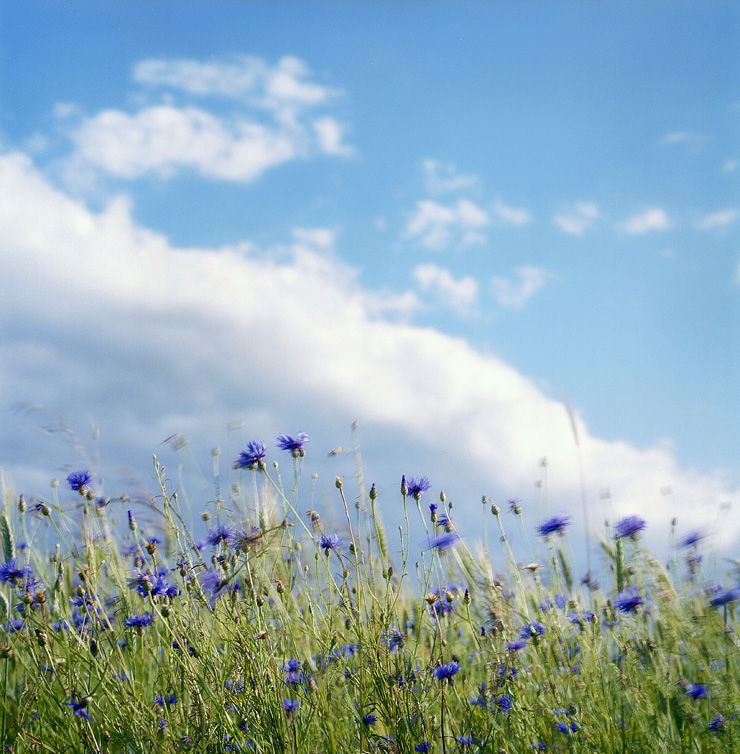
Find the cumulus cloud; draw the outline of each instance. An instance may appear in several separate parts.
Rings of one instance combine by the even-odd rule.
[[[430,250],[441,250],[454,245],[461,247],[485,243],[487,238],[481,230],[490,224],[490,215],[468,199],[459,199],[454,205],[444,205],[432,200],[417,201],[415,210],[408,222],[403,234],[403,238],[411,240]]]
[[[263,412],[299,411],[319,428],[347,415],[372,426],[388,440],[374,456],[400,477],[397,459],[408,459],[408,447],[419,446],[417,462],[434,471],[435,484],[458,486],[467,499],[479,499],[481,492],[531,489],[533,471],[543,456],[548,456],[548,492],[553,505],[563,506],[579,496],[580,476],[570,423],[562,403],[543,394],[535,383],[496,357],[477,350],[464,340],[388,318],[378,308],[378,294],[359,285],[357,272],[332,256],[336,235],[321,229],[297,230],[281,259],[248,243],[216,249],[180,248],[133,221],[129,204],[122,198],[96,213],[52,186],[22,154],[0,154],[0,301],[3,396],[7,400],[42,388],[45,403],[76,398],[105,416],[125,442],[120,451],[153,446],[174,432],[201,428],[208,417],[222,420],[226,411],[247,410],[256,427]],[[596,500],[594,489],[610,488],[610,516],[639,511],[657,532],[675,515],[674,502],[660,497],[660,490],[670,485],[676,497],[693,502],[682,514],[685,527],[713,523],[717,502],[740,503],[739,491],[727,489],[721,480],[680,467],[666,446],[641,448],[592,436],[583,418],[574,416],[590,499]],[[542,273],[526,267],[518,271],[522,290],[541,286]],[[722,529],[725,544],[738,540],[740,524],[735,520]],[[478,520],[461,505],[460,520]],[[17,434],[5,442],[15,449]]]
[[[472,188],[478,184],[478,176],[459,174],[454,163],[443,163],[434,159],[425,159],[423,165],[427,192],[432,195],[454,192]]]
[[[731,207],[730,209],[722,210],[702,216],[695,223],[694,227],[699,230],[706,230],[723,229],[735,222],[740,216],[740,211]]]
[[[144,106],[135,112],[108,109],[86,118],[70,107],[56,108],[76,149],[67,166],[70,180],[90,169],[102,170],[120,178],[133,178],[148,174],[169,178],[184,169],[215,179],[245,182],[253,181],[266,171],[291,160],[319,153],[348,157],[353,149],[342,141],[343,125],[329,114],[313,119],[310,112],[318,106],[327,104],[338,92],[310,81],[310,70],[297,58],[283,57],[274,67],[256,58],[242,57],[229,62],[157,59],[142,61],[134,67],[133,80],[162,97],[160,102]],[[226,114],[202,107],[202,99],[218,96],[232,100],[232,110]],[[167,95],[168,89],[189,95],[190,101],[176,104]],[[200,98],[199,104],[193,104],[193,98]]]
[[[600,216],[598,205],[593,202],[576,202],[572,208],[555,214],[552,220],[563,232],[574,235],[581,235],[589,229]]]
[[[422,290],[434,294],[439,302],[462,315],[469,315],[477,300],[479,286],[473,277],[467,275],[456,280],[449,271],[432,263],[419,265],[413,269],[413,275],[414,279]]]
[[[518,279],[514,280],[498,277],[491,278],[491,288],[494,299],[500,306],[508,308],[521,309],[533,295],[545,285],[548,275],[544,269],[531,266],[524,266],[515,270]]]
[[[493,213],[495,218],[500,222],[507,225],[522,226],[531,222],[531,215],[526,209],[514,207],[506,204],[497,196],[493,206]]]
[[[670,219],[666,212],[660,208],[649,208],[642,212],[634,215],[627,219],[620,227],[626,232],[630,234],[642,234],[652,231],[664,231],[669,229],[672,224]]]

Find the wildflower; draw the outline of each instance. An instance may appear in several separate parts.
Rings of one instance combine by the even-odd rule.
[[[724,591],[717,592],[714,596],[710,598],[710,605],[713,607],[718,607],[723,606],[734,600],[740,599],[740,585]]]
[[[539,636],[545,633],[546,627],[539,621],[530,621],[520,629],[519,634],[522,639],[528,639]]]
[[[540,524],[538,528],[539,533],[543,536],[549,536],[555,533],[563,535],[570,521],[570,516],[563,514],[561,514],[545,521]]]
[[[232,527],[228,525],[221,525],[209,533],[207,540],[210,545],[215,546],[221,543],[227,543],[234,535],[234,531]]]
[[[204,592],[210,594],[210,599],[209,601],[211,608],[215,608],[215,603],[220,597],[224,595],[228,588],[230,580],[229,578],[223,578],[218,571],[210,570],[204,573],[201,577],[201,582]]]
[[[391,631],[387,636],[387,641],[390,653],[392,653],[396,651],[403,646],[408,634],[398,631]]]
[[[458,736],[456,740],[461,747],[474,745],[474,740],[472,736]]]
[[[165,698],[161,695],[157,695],[154,700],[154,704],[158,706],[162,707],[166,704],[171,705],[177,704],[177,697],[174,693]]]
[[[706,536],[704,532],[698,531],[693,531],[688,534],[680,541],[679,546],[684,547],[691,547],[696,545]]]
[[[90,719],[87,708],[90,701],[91,701],[90,697],[82,697],[78,702],[74,696],[70,696],[70,701],[63,704],[73,707],[73,714],[76,716],[81,716],[88,720]]]
[[[319,542],[319,546],[325,551],[325,555],[328,556],[331,550],[336,550],[340,549],[343,543],[337,535],[321,535]]]
[[[686,687],[685,694],[691,698],[698,699],[703,699],[707,697],[707,689],[706,685],[702,684],[697,684],[689,683]]]
[[[286,684],[292,685],[299,684],[303,682],[304,677],[299,660],[295,659],[289,659],[284,666],[284,679]]]
[[[497,698],[496,703],[500,710],[504,713],[508,713],[512,709],[513,705],[513,700],[511,696],[507,694],[504,694]]]
[[[430,537],[429,542],[429,547],[443,551],[455,544],[456,544],[460,537],[456,532],[446,532],[442,534]]]
[[[437,513],[438,505],[435,503],[430,503],[429,505],[430,515],[430,519],[432,523],[436,523],[437,517]]]
[[[557,722],[556,725],[557,730],[562,733],[566,735],[577,732],[579,729],[578,725],[574,721],[569,724],[565,722]]]
[[[522,650],[526,645],[526,641],[522,639],[517,640],[506,643],[506,647],[507,651],[512,652],[516,652]]]
[[[92,479],[92,476],[90,472],[86,470],[74,472],[67,476],[67,481],[73,491],[78,491],[82,494],[86,491],[90,484]]]
[[[636,539],[638,533],[646,527],[646,521],[637,516],[630,516],[620,520],[615,527],[615,539],[620,539],[627,538]]]
[[[431,745],[428,741],[423,741],[418,744],[414,746],[414,751],[423,754],[427,754],[431,749]]]
[[[643,604],[644,600],[640,596],[636,587],[632,586],[624,590],[618,594],[613,603],[616,608],[623,612],[634,612],[639,605]]]
[[[285,711],[290,714],[298,710],[300,704],[300,700],[296,699],[285,698],[282,703]]]
[[[377,722],[377,717],[372,713],[367,715],[363,715],[362,719],[362,723],[366,726],[370,726]]]
[[[412,477],[407,481],[408,490],[408,494],[416,500],[418,501],[423,493],[429,490],[431,485],[427,477]]]
[[[516,515],[520,515],[522,511],[522,508],[519,500],[511,499],[509,502],[509,507],[510,511]]]
[[[711,732],[717,733],[722,732],[726,729],[726,720],[720,713],[708,724],[707,729]]]
[[[461,668],[460,664],[454,660],[449,663],[440,665],[434,669],[433,673],[437,679],[441,682],[448,679],[451,679]]]
[[[305,455],[304,445],[309,441],[308,435],[301,432],[295,438],[282,434],[277,437],[277,444],[280,449],[292,451],[291,452],[294,458],[301,457]]]
[[[247,446],[247,449],[240,452],[239,457],[234,464],[235,469],[245,468],[252,469],[260,468],[264,467],[264,460],[266,453],[266,447],[264,443],[256,441],[250,441]]]
[[[128,627],[135,628],[141,633],[143,633],[143,629],[152,625],[153,621],[153,613],[148,613],[143,615],[133,614],[124,621],[124,625]]]
[[[19,566],[16,558],[12,557],[6,563],[0,563],[0,583],[9,583],[13,586],[17,586],[25,584],[25,580],[32,577],[32,570],[30,566]]]

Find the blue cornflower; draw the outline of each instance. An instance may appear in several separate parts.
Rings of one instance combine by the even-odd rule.
[[[646,521],[635,515],[621,519],[615,526],[615,539],[629,538],[636,539],[638,533],[646,527]]]
[[[496,703],[499,708],[502,712],[507,713],[512,709],[513,705],[513,700],[511,696],[507,694],[503,694],[497,698]]]
[[[428,741],[423,741],[413,747],[415,751],[421,754],[427,754],[431,749],[431,745]]]
[[[434,535],[429,538],[428,546],[433,549],[437,549],[441,551],[445,551],[448,548],[456,544],[460,538],[459,534],[456,532],[445,532],[438,535]]]
[[[366,726],[370,726],[377,722],[377,716],[371,713],[367,715],[363,715],[362,719],[362,723]]]
[[[623,612],[634,612],[639,605],[643,604],[644,600],[640,596],[636,587],[632,586],[624,590],[618,594],[613,603],[616,608]]]
[[[152,625],[153,621],[153,613],[147,613],[143,615],[133,614],[124,621],[124,626],[135,628],[143,633],[143,629]]]
[[[83,717],[88,720],[90,719],[87,708],[90,701],[91,701],[90,697],[82,697],[78,702],[74,696],[70,696],[70,701],[64,703],[64,704],[73,708],[74,715]]]
[[[257,441],[250,441],[247,446],[247,449],[241,451],[238,459],[234,464],[235,469],[245,468],[254,469],[264,465],[264,460],[266,453],[266,447],[264,443]]]
[[[433,673],[436,678],[441,682],[452,678],[456,673],[460,671],[461,667],[459,663],[453,660],[449,663],[440,665],[434,668]]]
[[[423,493],[429,490],[431,485],[429,479],[425,477],[412,477],[406,481],[407,494],[418,501]]]
[[[227,543],[234,535],[234,529],[229,525],[221,525],[209,532],[207,540],[210,545],[215,546],[221,543]]]
[[[215,607],[215,603],[219,598],[225,594],[229,587],[230,579],[226,577],[222,577],[218,571],[214,570],[209,570],[201,575],[201,584],[205,593],[210,595],[209,603],[212,609]]]
[[[171,705],[177,704],[177,698],[176,694],[172,694],[165,698],[163,695],[157,695],[154,700],[154,704],[158,706],[162,707],[166,704]]]
[[[328,556],[331,550],[339,550],[343,544],[341,539],[336,535],[321,535],[319,542],[319,546],[324,550],[326,555]]]
[[[697,684],[689,683],[686,687],[685,691],[686,695],[692,698],[697,699],[703,699],[707,697],[707,689],[706,685],[702,684]]]
[[[557,722],[556,725],[557,730],[562,733],[568,735],[568,734],[577,732],[579,730],[578,726],[575,722],[571,722],[570,725],[564,722]]]
[[[724,591],[720,591],[710,598],[710,605],[713,607],[718,607],[723,606],[734,600],[740,599],[740,585]]]
[[[470,746],[474,745],[474,740],[472,736],[458,736],[456,740],[461,747]]]
[[[684,547],[689,547],[694,546],[700,542],[701,540],[705,538],[706,534],[701,531],[693,531],[688,534],[680,541],[679,546]]]
[[[291,452],[294,458],[305,455],[304,445],[309,441],[308,435],[301,432],[294,438],[284,434],[279,435],[276,441],[279,449],[292,451]]]
[[[726,720],[720,713],[708,724],[707,729],[711,732],[718,733],[724,731],[726,728]]]
[[[296,659],[289,659],[284,665],[284,679],[286,684],[292,685],[302,683],[304,676],[301,667],[300,661]]]
[[[13,586],[19,586],[25,584],[27,579],[32,577],[32,571],[31,567],[27,565],[23,566],[19,566],[16,558],[12,557],[6,563],[0,563],[0,583],[9,583]]]
[[[408,634],[398,631],[390,631],[387,636],[387,641],[390,653],[393,653],[403,646]]]
[[[556,533],[563,535],[570,521],[570,516],[565,514],[560,514],[541,523],[538,528],[539,533],[543,536],[549,536]]]
[[[506,646],[507,651],[512,652],[516,652],[522,649],[527,645],[526,641],[522,639],[517,640],[508,642]]]
[[[72,490],[84,493],[91,483],[92,477],[91,473],[85,469],[81,471],[73,472],[67,476],[67,480]]]
[[[286,712],[290,714],[298,710],[300,704],[300,700],[287,698],[283,700],[283,706]]]
[[[530,621],[520,629],[519,634],[522,639],[529,639],[544,634],[546,630],[544,624],[539,621]]]

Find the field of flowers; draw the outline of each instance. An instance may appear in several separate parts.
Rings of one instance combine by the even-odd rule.
[[[338,477],[333,490],[342,527],[327,528],[301,481],[308,437],[277,437],[277,453],[291,465],[288,484],[262,442],[251,442],[233,463],[236,479],[225,500],[216,488],[212,500],[200,500],[205,536],[200,540],[187,524],[178,495],[155,460],[161,492],[144,515],[125,498],[100,497],[90,471],[74,471],[45,498],[27,500],[6,490],[0,521],[0,619],[1,738],[5,751],[22,752],[357,752],[645,752],[740,752],[740,574],[731,566],[714,582],[704,574],[700,533],[675,542],[667,564],[652,556],[639,542],[645,522],[633,516],[608,525],[599,547],[599,568],[577,575],[568,535],[569,515],[561,514],[528,524],[517,500],[501,505],[484,498],[482,530],[489,526],[497,545],[492,552],[459,536],[451,504],[422,477],[403,477],[395,490],[366,489],[360,472],[351,489]],[[541,563],[514,552],[505,530],[511,524],[536,541]],[[381,510],[402,507],[405,523],[394,531],[385,530]]]

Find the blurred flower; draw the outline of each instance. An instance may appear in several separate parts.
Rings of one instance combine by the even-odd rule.
[[[287,698],[283,700],[283,707],[287,713],[292,713],[298,710],[300,704],[300,700]]]
[[[615,527],[615,539],[629,538],[636,539],[636,535],[646,527],[646,521],[637,516],[630,516],[620,520]]]
[[[64,703],[64,704],[73,708],[74,715],[83,717],[88,720],[90,719],[87,708],[90,700],[89,697],[82,697],[78,702],[74,696],[70,696],[70,701]]]
[[[157,695],[154,700],[154,704],[158,706],[162,707],[166,704],[171,705],[177,704],[177,697],[174,693],[165,698],[161,695]]]
[[[512,652],[516,652],[522,649],[527,645],[525,640],[519,639],[520,640],[511,641],[506,644],[507,651]]]
[[[418,501],[423,493],[429,490],[431,485],[427,477],[412,477],[406,481],[407,490],[407,495],[411,496]]]
[[[254,469],[260,465],[260,462],[264,462],[264,458],[266,454],[266,447],[264,443],[257,441],[250,441],[247,446],[247,449],[240,452],[239,457],[234,464],[234,469],[245,468]]]
[[[632,586],[624,590],[618,594],[613,603],[616,608],[623,612],[634,612],[639,605],[643,604],[644,600],[640,596],[636,587]]]
[[[545,625],[539,621],[530,621],[520,629],[519,634],[522,639],[528,639],[545,634],[546,629]]]
[[[458,736],[456,740],[461,747],[470,746],[474,745],[474,740],[472,736]]]
[[[336,535],[321,535],[319,542],[319,546],[324,550],[326,555],[328,556],[331,550],[339,550],[342,546],[342,540]]]
[[[124,626],[131,627],[143,630],[143,628],[151,626],[153,622],[153,613],[148,613],[143,615],[133,614],[124,621]]]
[[[387,641],[390,653],[392,653],[396,651],[403,646],[408,634],[398,631],[390,631],[387,636]]]
[[[362,716],[362,723],[367,726],[370,726],[377,722],[377,718],[373,713]]]
[[[557,533],[563,535],[570,521],[570,515],[561,514],[556,516],[541,523],[538,528],[539,533],[543,536],[548,536]]]
[[[301,432],[294,438],[284,434],[279,435],[276,441],[279,449],[291,451],[292,455],[296,457],[304,455],[304,446],[309,440],[308,435]]]
[[[83,492],[88,488],[92,480],[92,476],[90,472],[86,470],[73,472],[67,476],[67,481],[72,490]]]
[[[720,713],[708,724],[707,729],[711,732],[718,733],[724,731],[726,728],[726,720]]]
[[[513,705],[513,700],[511,696],[507,694],[504,694],[497,698],[496,703],[499,708],[502,712],[507,713],[512,709]]]
[[[443,551],[457,543],[460,537],[458,533],[454,532],[446,532],[439,535],[435,535],[429,538],[429,547]]]
[[[13,586],[18,586],[25,585],[27,579],[33,578],[33,573],[30,565],[19,566],[16,558],[12,557],[6,563],[0,563],[0,583],[9,583]]]
[[[422,742],[414,746],[414,751],[423,754],[427,754],[431,749],[431,744],[426,741],[422,741]]]
[[[710,606],[717,607],[723,606],[735,600],[740,599],[740,584],[730,589],[716,592],[710,599]]]
[[[706,534],[700,531],[694,531],[684,536],[684,538],[679,542],[679,546],[684,547],[689,547],[697,545],[701,540],[705,538]]]
[[[210,545],[215,546],[221,543],[227,543],[234,535],[234,530],[229,524],[219,526],[211,531],[206,539]]]
[[[454,660],[449,663],[440,665],[434,668],[433,673],[438,680],[442,682],[443,681],[452,678],[461,668],[460,664]]]
[[[689,683],[686,687],[685,691],[686,695],[692,698],[697,699],[703,699],[707,697],[707,689],[706,685],[702,684],[697,684]]]

